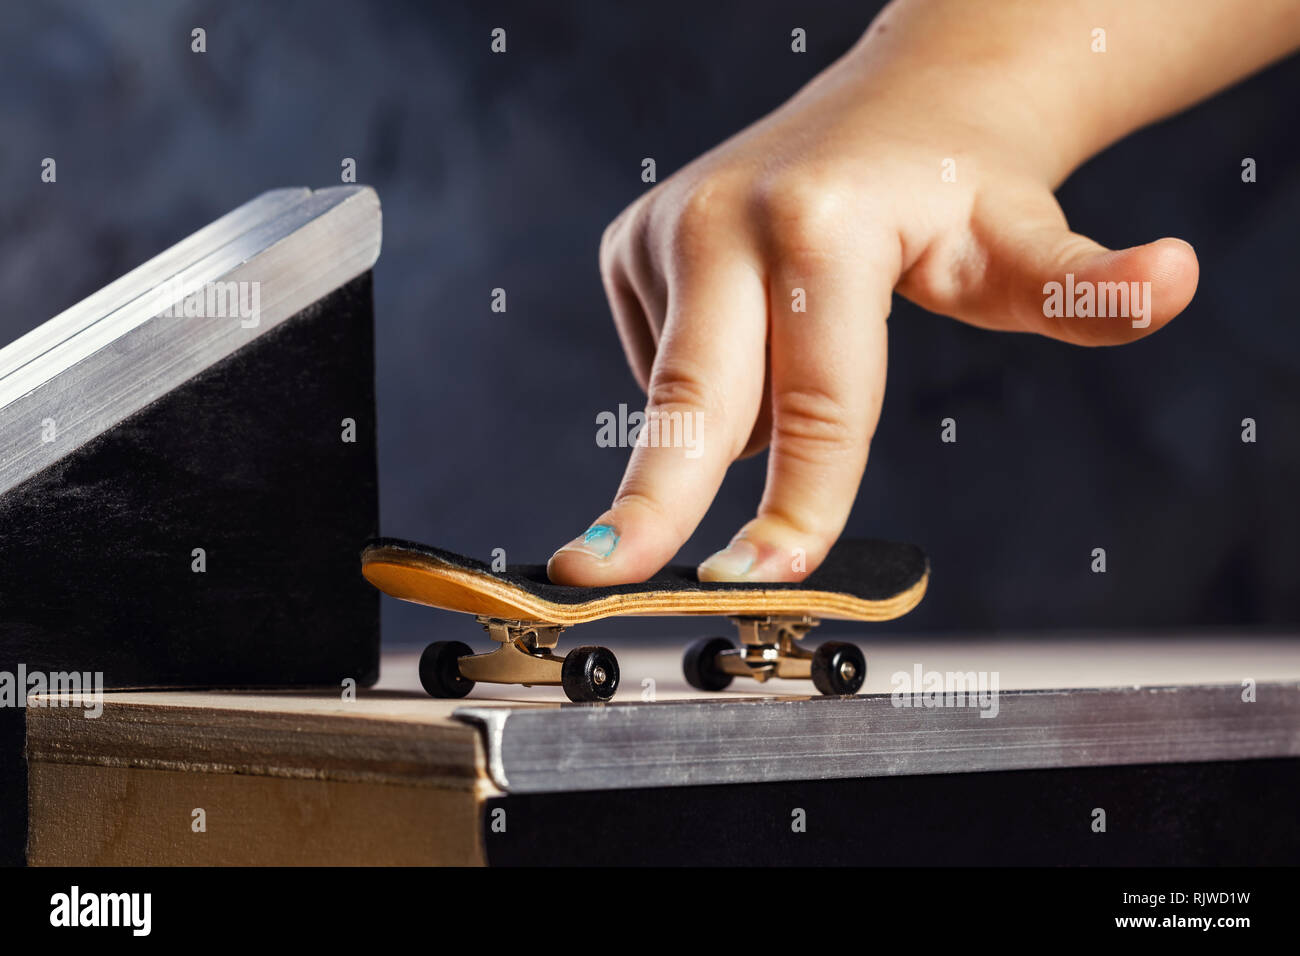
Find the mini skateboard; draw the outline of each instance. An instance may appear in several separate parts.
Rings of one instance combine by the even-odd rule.
[[[500,647],[481,655],[460,641],[430,643],[421,656],[420,675],[424,688],[435,698],[465,697],[477,682],[560,686],[573,702],[606,701],[613,697],[619,682],[618,658],[606,647],[580,646],[561,656],[554,653],[560,632],[571,626],[612,616],[728,616],[737,625],[740,647],[720,636],[693,642],[683,657],[686,680],[699,691],[722,691],[737,675],[765,681],[773,677],[810,679],[819,692],[830,695],[857,693],[866,677],[866,660],[856,644],[827,641],[812,651],[799,643],[822,619],[884,621],[904,615],[921,601],[929,579],[926,553],[912,545],[874,540],[843,540],[835,545],[822,565],[801,583],[699,582],[692,567],[671,566],[642,583],[587,588],[552,584],[542,565],[513,565],[499,572],[472,558],[412,542],[387,538],[372,540],[362,552],[362,574],[381,591],[407,601],[473,615]]]

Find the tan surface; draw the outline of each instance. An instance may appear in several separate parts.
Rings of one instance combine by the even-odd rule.
[[[472,727],[450,718],[453,701],[433,701],[424,694],[363,691],[356,701],[343,701],[341,693],[321,691],[161,691],[105,693],[102,716],[89,720],[85,715],[90,695],[32,696],[27,713],[27,752],[29,761],[77,762],[199,772],[224,772],[353,781],[366,780],[416,786],[471,790],[484,778],[481,739]],[[55,699],[64,706],[34,706]]]
[[[894,620],[914,608],[925,594],[928,574],[907,590],[885,600],[869,601],[843,593],[811,590],[653,591],[619,594],[579,604],[561,604],[538,597],[490,575],[451,566],[436,559],[393,548],[373,548],[363,555],[363,574],[373,585],[391,596],[424,605],[478,615],[564,625],[571,625],[613,616],[636,616],[809,614],[826,619],[877,621]]]
[[[55,763],[38,760],[31,765],[29,863],[36,866],[238,865],[483,865],[480,822],[481,800],[470,791],[400,786],[378,783]],[[193,832],[194,808],[205,810],[205,832]]]
[[[434,701],[422,694],[362,691],[358,700],[344,701],[341,691],[171,692],[105,693],[100,717],[86,718],[90,695],[33,696],[27,712],[30,811],[28,860],[34,865],[482,864],[481,815],[484,802],[497,792],[486,776],[481,738],[474,728],[449,718],[454,702]],[[193,809],[205,809],[207,832],[191,831]]]

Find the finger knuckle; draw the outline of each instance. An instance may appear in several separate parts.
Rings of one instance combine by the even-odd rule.
[[[636,242],[644,220],[644,200],[639,200],[627,207],[604,228],[599,245],[599,258],[602,269],[609,268],[620,259],[623,251],[630,243]]]
[[[680,202],[671,229],[671,251],[677,256],[694,256],[707,246],[723,226],[723,218],[731,214],[729,192],[723,179],[707,179],[693,186]]]
[[[617,238],[616,223],[611,223],[603,232],[600,243],[598,256],[602,274],[607,275],[613,270],[616,260]]]
[[[815,509],[788,504],[770,503],[763,508],[764,517],[774,518],[782,523],[796,534],[800,540],[812,545],[807,555],[809,567],[820,563],[829,549],[829,543],[835,539],[842,528],[842,523],[828,517]]]
[[[644,488],[636,478],[632,478],[620,489],[613,502],[613,507],[617,509],[635,508],[649,513],[661,519],[667,519],[671,517],[670,511],[661,500],[652,493],[648,488]]]
[[[654,370],[648,389],[648,409],[659,413],[684,412],[704,412],[712,416],[718,415],[721,410],[715,391],[707,385],[707,379],[695,369],[679,361],[661,362]]]
[[[814,266],[831,256],[840,246],[841,233],[845,215],[845,192],[834,177],[821,173],[802,172],[796,175],[787,174],[761,181],[756,194],[757,210],[775,253],[786,263],[807,263]]]
[[[853,419],[844,403],[826,390],[814,387],[784,390],[773,398],[773,448],[777,453],[814,464],[824,464],[828,459],[860,453],[865,444],[865,437],[853,423]]]

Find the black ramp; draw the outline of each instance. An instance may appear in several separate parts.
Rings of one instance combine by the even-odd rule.
[[[165,267],[197,271],[217,261],[226,274],[261,283],[263,323],[243,329],[229,318],[184,321],[140,304],[160,272],[152,262],[135,271],[145,284],[80,322],[58,317],[5,351],[6,368],[44,381],[32,391],[0,375],[0,427],[0,530],[0,676],[70,674],[112,687],[183,687],[372,684],[378,675],[379,595],[359,574],[357,546],[378,530],[371,263],[378,252],[378,204],[371,190],[277,191],[270,219],[252,224],[254,240],[278,228],[285,238],[245,252],[249,237],[225,234],[195,253],[193,238],[160,257],[192,256]],[[0,706],[0,863],[22,862],[26,827],[26,775],[22,757],[24,708]],[[118,337],[106,347],[76,351],[77,337],[113,324]],[[57,442],[41,446],[38,425],[46,416],[60,425]],[[121,396],[134,390],[152,399],[127,405]],[[81,304],[98,309],[111,288]],[[230,215],[265,208],[265,196]],[[34,688],[15,688],[19,703]]]

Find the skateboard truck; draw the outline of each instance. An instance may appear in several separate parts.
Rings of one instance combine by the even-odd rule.
[[[610,700],[619,684],[619,667],[615,655],[605,647],[581,645],[563,656],[552,653],[564,626],[538,622],[502,619],[479,615],[476,619],[500,646],[492,652],[477,655],[463,641],[435,642],[427,646],[420,659],[420,678],[423,686],[433,697],[450,698],[465,697],[477,682],[512,684],[561,686],[570,700],[576,702],[594,702]]]
[[[703,638],[688,646],[683,659],[683,670],[688,683],[697,690],[716,691],[726,688],[736,676],[750,677],[762,683],[773,677],[793,679],[811,679],[819,692],[826,695],[856,694],[864,682],[867,668],[864,656],[856,645],[844,642],[825,642],[812,651],[798,643],[820,622],[810,615],[789,616],[737,616],[730,618],[737,627],[741,648],[724,637]]]

